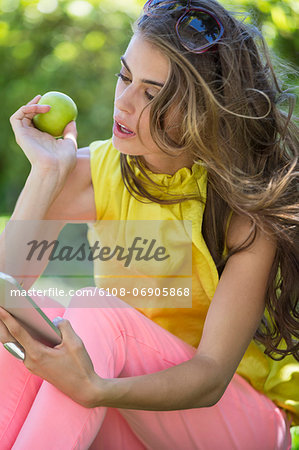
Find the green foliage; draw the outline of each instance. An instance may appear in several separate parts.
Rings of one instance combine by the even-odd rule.
[[[5,227],[7,222],[9,219],[9,217],[7,216],[0,216],[0,234],[1,234]]]
[[[1,64],[0,83],[2,106],[0,113],[1,133],[0,156],[0,213],[11,213],[30,170],[30,165],[22,151],[16,144],[8,119],[19,107],[32,99],[35,95],[54,90],[66,93],[75,100],[79,111],[77,122],[79,147],[86,146],[95,139],[111,137],[114,91],[116,80],[114,74],[120,69],[119,56],[124,52],[132,34],[131,26],[139,11],[133,3],[127,2],[126,12],[116,2],[90,0],[86,1],[63,0],[57,4],[57,0],[0,0],[0,57]]]
[[[0,148],[0,213],[11,213],[31,167],[21,149],[16,144],[8,119],[21,105],[26,103],[36,95],[52,90],[62,91],[71,96],[76,102],[79,112],[77,121],[79,147],[86,146],[93,140],[109,138],[111,134],[115,80],[114,74],[119,70],[119,57],[124,52],[131,35],[131,25],[141,10],[143,1],[134,0],[0,0],[0,86],[2,105],[0,112],[1,139]],[[262,28],[269,43],[279,55],[295,63],[299,45],[298,18],[298,3],[294,0],[281,1],[275,0],[222,0],[223,4],[230,9],[240,10],[241,7],[252,12],[256,21]]]
[[[261,30],[268,43],[275,51],[279,56],[287,59],[295,64],[298,62],[297,56],[299,49],[299,17],[298,15],[299,9],[297,0],[286,0],[282,1],[278,0],[221,0],[221,2],[228,10],[239,12],[245,11],[249,12],[251,19]]]
[[[290,432],[291,430],[292,441],[292,445],[291,450],[299,450],[299,426],[293,426],[295,427],[291,427]]]

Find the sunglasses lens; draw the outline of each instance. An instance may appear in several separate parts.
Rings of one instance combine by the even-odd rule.
[[[222,33],[220,26],[214,18],[208,14],[203,12],[194,10],[183,16],[178,25],[178,32],[180,36],[182,43],[188,47],[192,51],[199,50],[206,46],[208,47],[220,38]]]

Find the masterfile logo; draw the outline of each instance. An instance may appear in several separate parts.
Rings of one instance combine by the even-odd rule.
[[[98,259],[102,261],[108,261],[114,258],[120,261],[124,261],[124,266],[128,267],[134,257],[137,262],[142,260],[149,261],[153,259],[157,262],[163,261],[171,257],[166,252],[166,248],[163,246],[156,246],[156,239],[153,239],[149,242],[141,237],[135,237],[131,246],[127,248],[117,245],[113,248],[105,246],[101,246],[99,241],[97,241],[91,246],[87,246],[84,242],[80,244],[78,248],[71,246],[61,244],[59,240],[55,240],[51,242],[44,240],[39,242],[36,240],[32,240],[26,244],[31,247],[26,259],[28,261],[35,257],[39,262],[50,248],[51,250],[48,259],[51,261],[59,260],[60,261],[70,261],[74,260],[81,261],[94,261]]]

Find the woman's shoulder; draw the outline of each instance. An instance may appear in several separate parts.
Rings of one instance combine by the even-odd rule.
[[[90,150],[88,146],[84,147],[78,149],[77,154],[77,160],[76,165],[74,169],[69,176],[68,183],[73,184],[71,183],[76,183],[76,185],[80,185],[80,188],[83,189],[91,185],[91,181],[90,158]]]
[[[253,230],[253,225],[251,221],[247,216],[234,213],[230,215],[227,231],[226,241],[228,249],[231,249],[240,245],[249,238]]]
[[[87,158],[89,159],[90,157],[90,149],[88,145],[87,147],[83,147],[78,149],[77,153],[78,157]]]
[[[88,148],[91,156],[101,156],[109,154],[112,156],[120,153],[114,148],[114,147],[112,143],[112,138],[104,140],[95,140],[90,143]]]
[[[258,248],[260,249],[258,250],[269,251],[271,254],[276,247],[276,242],[275,237],[271,233],[266,226],[263,230],[259,227],[256,227],[253,222],[248,216],[239,214],[233,213],[230,218],[228,228],[227,230],[226,243],[228,250],[234,249],[244,245],[246,248],[249,243],[249,252],[253,252]]]
[[[84,147],[79,149],[78,148],[76,166],[68,176],[63,188],[53,202],[46,215],[46,219],[51,220],[95,220],[96,218],[96,212],[90,166],[90,152],[89,147]]]

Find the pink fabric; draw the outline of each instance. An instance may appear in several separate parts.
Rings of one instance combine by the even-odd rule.
[[[23,364],[4,349],[0,347],[0,449],[42,450],[69,450],[73,449],[110,450],[173,449],[234,450],[281,450],[290,449],[291,441],[288,422],[283,412],[265,396],[255,390],[242,378],[236,374],[221,399],[214,407],[187,410],[162,412],[116,409],[102,407],[87,409],[74,402],[50,384],[29,373]],[[73,296],[70,307],[65,311],[60,308],[43,309],[51,319],[61,314],[70,321],[74,329],[82,339],[92,359],[96,372],[103,377],[124,377],[156,372],[188,360],[193,356],[195,349],[182,341],[115,297],[89,297],[87,307],[82,308],[82,296]]]

